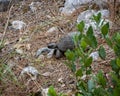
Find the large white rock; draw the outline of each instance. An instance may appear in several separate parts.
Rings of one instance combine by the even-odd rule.
[[[108,18],[109,16],[109,11],[105,9],[103,10],[96,11],[94,10],[88,10],[84,11],[81,13],[79,15],[77,19],[77,23],[81,23],[79,22],[84,21],[85,23],[85,30],[86,30],[90,27],[88,26],[92,26],[95,33],[95,35],[99,35],[100,31],[96,24],[96,23],[92,18],[93,15],[97,15],[100,11],[102,16],[101,21],[98,26],[100,26],[104,20],[104,24],[108,22],[109,22],[110,26],[111,29],[112,23],[110,20],[104,18]]]
[[[89,6],[92,6],[90,5],[94,3],[100,7],[100,9],[104,9],[103,8],[105,4],[108,0],[66,0],[64,6],[61,10],[61,13],[65,15],[69,16],[75,12],[77,8],[78,9],[84,4],[89,4]]]

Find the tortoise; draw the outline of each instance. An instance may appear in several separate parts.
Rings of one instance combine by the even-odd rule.
[[[64,36],[61,38],[60,39],[58,42],[54,43],[50,43],[46,46],[48,47],[41,48],[41,51],[40,48],[37,52],[37,55],[36,56],[40,55],[42,52],[48,52],[48,55],[52,55],[49,57],[53,57],[51,56],[55,55],[55,58],[59,59],[59,58],[63,57],[65,52],[69,49],[69,50],[73,50],[75,47],[74,41],[73,40],[73,36],[77,35],[78,34],[80,33],[78,32],[72,32],[70,33],[65,36]]]
[[[77,35],[80,33],[78,32],[72,32],[70,33],[65,36],[61,38],[60,39],[57,43],[52,43],[48,44],[47,48],[48,47],[50,49],[54,49],[54,54],[57,59],[62,57],[63,55],[64,57],[64,53],[69,49],[69,50],[73,50],[75,47],[74,41],[73,40],[73,36]]]

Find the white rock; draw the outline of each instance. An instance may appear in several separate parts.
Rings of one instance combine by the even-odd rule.
[[[94,3],[100,7],[102,10],[103,8],[103,7],[108,0],[66,0],[63,8],[60,8],[62,14],[69,16],[76,11],[76,9],[80,8],[83,4],[89,4],[90,5]]]
[[[79,15],[77,19],[77,23],[81,22],[82,20],[86,22],[86,23],[91,21],[92,16],[95,14],[96,16],[100,11],[103,19],[103,17],[107,17],[108,19],[109,15],[109,10],[103,9],[105,10],[94,11],[96,10],[88,10],[84,11],[81,13]]]
[[[36,12],[38,8],[39,9],[41,5],[41,2],[31,2],[31,4],[29,4],[30,9],[32,12]]]
[[[35,67],[30,66],[23,68],[23,70],[21,72],[20,76],[24,76],[24,74],[31,74],[32,76],[31,80],[32,78],[32,80],[36,80],[37,77],[39,73],[37,69]]]
[[[62,7],[62,12],[61,13],[65,15],[69,15],[68,16],[72,14],[76,9],[80,8],[82,4],[86,4],[91,1],[93,0],[66,0],[66,1],[63,8]]]
[[[63,78],[61,76],[58,80],[58,82],[63,83]]]
[[[102,15],[102,17],[109,18],[110,14],[109,10],[105,9],[102,9],[98,11],[97,12],[96,14],[98,14],[100,11]]]
[[[93,61],[97,61],[99,57],[99,56],[98,52],[92,52],[90,55],[91,58],[92,56],[93,60]]]
[[[41,91],[42,96],[48,96],[48,92],[49,88],[45,88],[47,89],[42,89],[42,93]]]
[[[15,49],[16,53],[21,54],[23,54],[23,50],[21,49]]]
[[[52,27],[46,32],[49,33],[53,33],[58,31],[58,28],[56,27]]]
[[[81,78],[82,80],[86,80],[87,75],[83,75]]]
[[[27,24],[22,21],[16,20],[12,22],[12,28],[22,30],[20,29],[25,28],[26,25]]]
[[[91,19],[93,15],[97,15],[100,11],[102,16],[101,21],[98,26],[102,26],[101,25],[104,20],[104,23],[102,24],[106,24],[108,21],[110,25],[110,29],[112,26],[112,22],[109,20],[104,18],[108,18],[109,16],[109,11],[105,9],[106,10],[101,10],[97,11],[93,10],[88,10],[84,11],[81,13],[80,14],[77,19],[77,23],[81,23],[79,22],[84,21],[85,23],[85,31],[90,27],[88,26],[92,26],[96,36],[100,34],[100,31],[98,27],[97,26],[95,21]]]

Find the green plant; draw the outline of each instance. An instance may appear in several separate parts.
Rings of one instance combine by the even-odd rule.
[[[95,73],[92,73],[91,68],[92,61],[92,57],[89,57],[90,53],[95,49],[98,49],[99,55],[101,58],[101,59],[105,60],[106,56],[106,54],[105,50],[103,46],[98,46],[97,40],[95,36],[94,35],[93,28],[90,26],[87,31],[85,35],[83,31],[84,29],[84,25],[85,25],[83,21],[79,23],[77,27],[80,32],[80,36],[75,36],[74,39],[76,46],[75,50],[71,51],[67,51],[65,55],[69,61],[70,66],[71,64],[70,62],[72,62],[72,66],[76,66],[75,65],[76,60],[79,60],[80,68],[76,70],[76,68],[70,67],[72,71],[74,69],[75,69],[74,73],[75,73],[77,80],[77,87],[78,93],[77,91],[76,96],[119,96],[120,88],[120,79],[119,81],[120,75],[120,33],[115,33],[110,39],[109,32],[109,23],[105,23],[101,21],[101,15],[99,12],[98,15],[93,15],[93,20],[96,21],[97,28],[101,30],[101,34],[103,38],[111,49],[113,49],[114,52],[116,56],[115,59],[111,60],[111,66],[113,71],[111,74],[113,87],[110,87],[106,81],[106,79],[104,76],[102,71],[98,71],[100,72],[94,76],[92,75]],[[83,76],[88,76],[88,78],[82,79]],[[85,51],[88,46],[89,48],[89,50]],[[73,55],[75,59],[71,59],[73,58]],[[78,44],[79,42],[79,46]],[[71,54],[72,52],[72,56]],[[100,23],[101,22],[103,23]],[[112,90],[109,90],[110,89]]]
[[[62,94],[63,93],[58,94],[52,85],[51,87],[50,85],[48,92],[48,96],[67,96]]]
[[[111,37],[109,34],[109,23],[105,23],[103,19],[102,21],[101,14],[101,13],[96,14],[98,15],[93,15],[92,19],[96,22],[96,24],[97,28],[101,31],[101,35],[102,37],[106,42],[109,47],[114,51],[115,55],[114,59],[112,59],[110,60],[110,64],[112,68],[113,71],[109,74],[112,74],[110,75],[112,79],[111,80],[111,85],[108,83],[102,71],[100,71],[96,74],[95,75],[92,71],[91,65],[93,61],[93,58],[89,56],[94,50],[98,50],[99,55],[101,58],[101,59],[105,60],[106,56],[106,52],[103,45],[99,46],[98,47],[98,42],[96,36],[94,35],[94,31],[92,26],[90,26],[86,32],[86,34],[84,31],[85,25],[83,21],[78,24],[77,27],[80,34],[73,37],[73,38],[75,45],[75,49],[72,51],[68,50],[65,54],[68,61],[66,63],[67,67],[68,65],[69,67],[75,75],[76,77],[77,83],[76,87],[77,91],[75,95],[76,96],[119,96],[120,88],[120,33],[116,33]],[[80,65],[79,66],[79,68],[76,67],[76,64]],[[58,95],[53,95],[56,96]]]

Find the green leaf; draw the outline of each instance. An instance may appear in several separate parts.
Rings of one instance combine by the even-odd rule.
[[[81,76],[79,77],[83,76],[82,69],[78,69],[76,72],[76,77]]]
[[[57,96],[57,94],[53,86],[50,86],[48,92],[48,96]]]
[[[86,33],[89,38],[93,36],[93,30],[92,26],[90,26],[87,31],[87,33]]]
[[[95,84],[94,79],[93,81],[92,79],[88,81],[88,88],[89,92],[93,92],[91,91],[95,88]]]
[[[98,44],[95,36],[92,36],[90,40],[91,40],[92,44],[91,47],[95,49],[95,47],[96,49]]]
[[[107,23],[103,25],[101,29],[101,31],[104,37],[108,34],[109,30],[109,23]]]
[[[75,59],[75,53],[73,51],[67,50],[65,53],[66,58],[70,61],[74,61]]]
[[[118,33],[117,32],[115,39],[118,46],[120,47],[120,34]]]
[[[84,38],[82,39],[81,40],[80,44],[83,49],[87,49],[86,48],[88,44],[86,43]]]
[[[90,46],[95,49],[96,47],[97,49],[97,41],[95,37],[95,36],[88,37],[86,36],[85,35],[84,39],[86,43]]]
[[[116,56],[120,57],[120,48],[117,44],[113,46],[114,51],[116,55]]]
[[[117,64],[120,68],[120,58],[117,58],[116,61]]]
[[[97,16],[93,15],[93,19],[95,20],[97,24],[99,24],[101,19],[101,13],[100,12],[96,15]]]
[[[92,59],[93,61],[92,57],[90,57],[86,59],[84,63],[86,67],[89,67],[92,63]]]
[[[113,90],[113,96],[120,96],[120,88],[119,87],[115,87]]]
[[[102,71],[99,71],[98,75],[97,73],[98,82],[101,86],[102,85],[103,88],[107,87],[106,86],[106,80],[104,76]]]
[[[113,46],[112,44],[112,40],[108,37],[104,38],[106,39],[106,43],[112,48]]]
[[[101,59],[105,60],[106,56],[106,54],[105,50],[103,46],[100,46],[99,51],[98,49],[99,55],[101,58]]]
[[[79,32],[83,33],[85,25],[84,21],[82,21],[77,25],[78,31],[81,31]]]
[[[117,73],[118,73],[120,68],[116,63],[116,59],[112,60],[111,60],[110,64],[112,68],[112,70],[116,72]]]
[[[77,96],[83,96],[83,95],[78,93]]]

